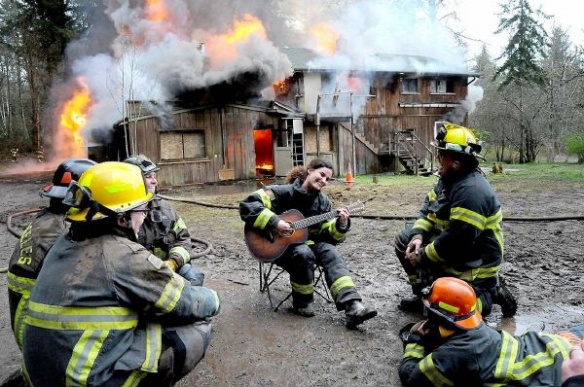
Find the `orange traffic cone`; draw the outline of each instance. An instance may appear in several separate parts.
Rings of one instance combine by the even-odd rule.
[[[345,180],[345,183],[348,185],[352,185],[353,181],[353,176],[352,171],[349,165],[349,169],[348,167]]]

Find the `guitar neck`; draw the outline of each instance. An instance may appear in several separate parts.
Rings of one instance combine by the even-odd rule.
[[[321,222],[327,220],[335,218],[339,213],[335,210],[329,212],[300,220],[290,223],[294,229],[302,229]]]

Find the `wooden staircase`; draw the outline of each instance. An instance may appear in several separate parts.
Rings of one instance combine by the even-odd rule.
[[[397,157],[401,165],[405,168],[407,173],[419,175],[430,175],[433,171],[433,153],[415,134],[413,129],[406,129],[406,130],[394,132],[393,135],[394,153]],[[429,160],[429,166],[427,166],[427,160]]]

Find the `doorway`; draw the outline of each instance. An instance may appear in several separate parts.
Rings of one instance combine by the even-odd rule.
[[[254,129],[253,133],[254,137],[256,175],[259,177],[270,176],[274,176],[274,156],[273,133],[269,127],[268,129]]]

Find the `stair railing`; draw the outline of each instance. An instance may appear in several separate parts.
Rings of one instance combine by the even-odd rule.
[[[394,152],[399,159],[401,154],[405,154],[414,161],[413,168],[414,174],[418,174],[419,170],[420,161],[422,157],[418,156],[415,145],[424,150],[424,155],[430,159],[430,170],[433,170],[433,163],[434,159],[432,150],[428,148],[414,132],[413,130],[408,130],[404,131],[397,131],[393,133],[395,139],[393,143],[395,147]]]

